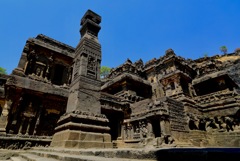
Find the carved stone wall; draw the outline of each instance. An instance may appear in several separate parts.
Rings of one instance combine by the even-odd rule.
[[[186,113],[185,113],[183,104],[181,102],[168,98],[167,101],[169,105],[169,114],[170,118],[171,128],[172,131],[187,132],[188,130],[187,124],[187,120]]]

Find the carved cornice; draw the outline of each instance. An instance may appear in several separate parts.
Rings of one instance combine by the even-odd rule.
[[[27,90],[31,90],[44,93],[50,94],[57,95],[65,97],[68,97],[69,93],[69,90],[66,88],[65,88],[58,86],[52,84],[44,83],[40,81],[33,80],[25,77],[21,77],[14,75],[15,76],[10,76],[6,83],[6,86],[14,86],[18,88],[22,88]]]
[[[71,53],[74,53],[75,49],[75,48],[61,42],[51,38],[45,35],[41,34],[37,35],[36,39],[37,39],[53,46],[57,47],[61,49],[66,50]]]
[[[37,38],[32,38],[28,39],[27,44],[33,45],[37,45],[48,49],[64,55],[68,56],[72,58],[74,57],[75,48],[72,47],[57,41],[48,37],[44,35],[41,34],[36,37]]]
[[[101,90],[102,90],[109,87],[114,84],[123,80],[127,79],[131,79],[142,84],[144,84],[148,86],[150,86],[150,83],[147,81],[135,75],[133,75],[128,73],[124,73],[116,77],[110,81],[106,82],[101,88]]]
[[[142,78],[143,79],[144,79],[143,76],[143,71],[142,73],[143,67],[143,63],[141,59],[134,63],[131,62],[131,60],[127,59],[125,63],[113,69],[111,69],[110,74],[106,77],[109,79],[113,79],[122,74],[123,73],[128,73],[134,75],[135,75]]]

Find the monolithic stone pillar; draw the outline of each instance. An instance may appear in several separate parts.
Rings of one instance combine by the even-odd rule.
[[[104,114],[101,114],[100,95],[101,83],[100,76],[101,50],[101,46],[98,40],[98,33],[101,27],[99,25],[101,21],[101,17],[92,11],[88,10],[83,17],[81,21],[82,26],[80,30],[81,35],[81,39],[75,50],[75,54],[72,77],[72,81],[70,87],[70,92],[68,100],[66,112],[59,120],[58,125],[55,129],[56,132],[53,137],[52,141],[51,146],[73,148],[108,148],[112,147],[109,124],[109,121]]]

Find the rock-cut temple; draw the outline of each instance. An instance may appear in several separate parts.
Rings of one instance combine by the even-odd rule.
[[[165,147],[240,147],[240,139],[240,49],[236,49],[234,53],[229,53],[210,57],[206,56],[195,60],[183,58],[175,54],[174,50],[169,49],[161,56],[144,63],[140,58],[136,63],[128,59],[122,64],[112,69],[106,77],[102,78],[100,72],[102,56],[100,43],[98,39],[98,34],[101,28],[101,17],[89,9],[82,18],[80,31],[81,39],[75,48],[41,34],[27,40],[22,52],[18,65],[9,75],[0,74],[0,105],[1,109],[0,124],[0,148],[21,148],[27,146],[45,146],[69,148],[129,148],[150,146],[158,148]]]

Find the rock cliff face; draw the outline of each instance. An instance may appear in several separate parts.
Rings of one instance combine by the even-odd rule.
[[[236,59],[234,62],[233,61],[227,70],[229,74],[229,75],[240,88],[240,57],[237,61]],[[237,89],[238,93],[240,90],[238,87]]]

